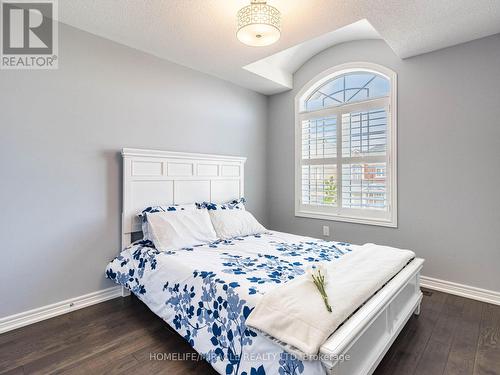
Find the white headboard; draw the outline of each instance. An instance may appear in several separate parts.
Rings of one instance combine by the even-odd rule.
[[[154,205],[180,204],[207,201],[216,202],[223,202],[244,196],[244,165],[247,158],[241,157],[138,149],[124,148],[122,152],[123,160],[123,200],[122,223],[122,248],[131,244],[131,233],[141,231],[141,224],[136,215],[145,208]]]

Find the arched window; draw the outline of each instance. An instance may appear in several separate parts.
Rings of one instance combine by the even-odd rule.
[[[296,199],[295,212],[297,216],[318,218],[397,227],[396,168],[396,74],[387,68],[373,64],[363,63],[352,63],[332,68],[312,80],[300,91],[296,98]]]

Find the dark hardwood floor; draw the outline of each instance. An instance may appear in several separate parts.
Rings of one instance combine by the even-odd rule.
[[[124,373],[145,374],[215,374],[211,367],[197,356],[187,343],[136,299],[130,297],[116,299],[0,335],[0,374],[120,374]],[[500,374],[500,307],[438,292],[433,291],[425,294],[420,317],[411,318],[376,370],[376,375],[403,374],[435,375],[440,374],[466,375],[486,375]],[[186,360],[165,360],[165,353],[184,353]]]

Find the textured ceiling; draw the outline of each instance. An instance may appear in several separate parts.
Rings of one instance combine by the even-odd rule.
[[[250,64],[243,67],[245,69],[268,79],[268,86],[264,92],[269,94],[290,90],[293,86],[293,74],[307,61],[313,56],[331,46],[345,42],[365,39],[381,39],[380,35],[367,20],[361,20],[359,21],[306,41],[281,51]]]
[[[239,8],[249,3],[249,0],[64,0],[59,3],[59,21],[75,27],[166,59],[216,76],[263,93],[273,93],[268,80],[241,68],[244,66],[276,53],[365,18],[401,58],[405,58],[500,32],[500,0],[494,0],[319,0],[269,0],[270,4],[276,6],[282,13],[282,38],[275,44],[268,47],[249,47],[242,44],[235,38],[235,15]]]

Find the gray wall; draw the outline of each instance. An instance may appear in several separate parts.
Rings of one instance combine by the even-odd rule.
[[[312,58],[294,75],[294,91],[272,96],[269,101],[268,160],[268,197],[270,227],[277,230],[320,237],[322,225],[331,224],[331,238],[357,243],[374,242],[412,249],[427,261],[423,273],[428,276],[493,290],[500,292],[500,34],[490,37],[401,61],[383,41],[364,41],[347,43],[330,48]],[[399,225],[397,229],[294,217],[294,97],[301,87],[317,74],[338,64],[354,61],[365,61],[377,63],[393,69],[398,75],[398,154]]]
[[[123,147],[134,147],[247,156],[246,175],[246,194],[250,210],[265,224],[266,205],[265,190],[267,98],[263,96],[226,82],[165,61],[61,24],[60,29],[60,69],[55,71],[0,71],[0,187],[2,267],[0,274],[0,317],[95,291],[113,285],[102,277],[106,264],[119,250],[121,199],[121,160],[117,153]]]

